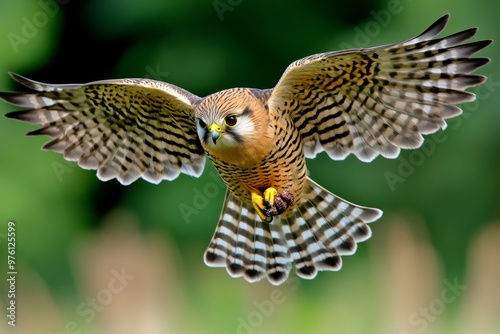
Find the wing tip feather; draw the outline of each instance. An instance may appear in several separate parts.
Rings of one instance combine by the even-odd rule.
[[[30,89],[38,91],[42,91],[45,84],[43,84],[34,80],[29,79],[23,76],[13,72],[8,72],[8,73],[11,77],[13,79],[18,83]]]
[[[448,12],[447,14],[443,15],[432,24],[423,32],[414,38],[412,39],[417,39],[426,38],[424,39],[432,38],[439,34],[442,30],[443,31],[449,21],[450,15]]]
[[[30,110],[22,110],[18,111],[14,111],[4,114],[4,117],[9,119],[13,119],[25,122],[29,122],[32,123],[27,119],[29,119],[28,115],[29,117]],[[0,97],[1,99],[1,95]]]

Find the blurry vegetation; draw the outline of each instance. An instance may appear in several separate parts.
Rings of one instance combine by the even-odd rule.
[[[408,0],[324,2],[299,0],[275,2],[261,0],[171,1],[152,0],[134,1],[104,0],[74,1],[22,0],[0,2],[0,90],[18,89],[7,74],[8,70],[43,82],[56,83],[84,82],[109,78],[144,77],[171,82],[201,96],[230,87],[273,87],[290,62],[311,54],[339,49],[346,44],[355,47],[373,46],[407,39],[416,35],[444,13],[452,14],[444,35],[479,25],[478,39],[499,39],[498,13],[500,4],[491,0],[465,1],[412,1]],[[154,299],[154,292],[148,291],[133,298],[123,295],[122,308],[131,303],[137,312],[147,312],[140,320],[152,327],[134,333],[157,333],[154,328],[168,328],[171,332],[236,333],[240,317],[244,319],[256,309],[254,302],[268,299],[273,289],[266,281],[255,285],[230,278],[223,269],[206,268],[201,258],[217,223],[225,189],[209,163],[200,180],[183,175],[174,181],[153,185],[141,180],[126,188],[114,181],[100,182],[93,171],[85,171],[63,160],[59,154],[39,150],[47,138],[24,137],[34,127],[0,118],[0,227],[10,220],[17,222],[19,274],[25,284],[40,288],[27,290],[40,308],[25,308],[23,322],[46,306],[42,333],[61,331],[74,316],[75,307],[105,284],[109,270],[100,268],[127,254],[132,257],[141,238],[156,240],[129,263],[132,269],[143,260],[145,268],[135,270],[141,283],[147,275],[158,277],[150,282],[166,300],[164,304]],[[464,116],[451,122],[444,133],[427,137],[425,150],[404,152],[395,161],[379,158],[367,165],[350,156],[344,161],[332,161],[324,155],[308,162],[312,178],[336,194],[356,203],[382,208],[389,218],[394,213],[419,219],[398,219],[406,229],[390,239],[388,226],[399,226],[386,216],[372,225],[374,237],[360,246],[356,255],[344,259],[344,267],[339,273],[320,273],[314,281],[302,281],[294,291],[288,285],[280,288],[286,298],[254,333],[300,332],[331,333],[333,328],[343,333],[369,333],[376,327],[382,333],[415,333],[420,327],[408,323],[411,314],[440,294],[444,280],[463,282],[473,276],[477,282],[493,283],[466,272],[467,262],[480,232],[499,219],[500,181],[498,158],[500,153],[499,108],[500,70],[495,61],[500,55],[500,47],[495,43],[479,55],[492,58],[493,62],[478,72],[489,76],[489,81],[477,90],[478,101],[463,106]],[[457,297],[458,302],[447,305],[443,316],[431,324],[454,333],[465,302],[482,306],[480,297]],[[390,289],[398,280],[399,266],[387,267],[394,263],[414,265],[410,275],[402,280],[409,284],[400,290],[418,296],[406,302]],[[109,333],[118,332],[119,322],[106,312],[86,329]],[[500,253],[490,239],[481,254],[498,263]],[[391,259],[403,247],[414,247],[407,258]],[[94,247],[84,241],[99,236],[111,240]],[[187,204],[197,211],[186,218],[179,208]],[[157,322],[163,315],[174,322],[173,328]],[[119,234],[122,220],[125,232],[117,237],[120,245],[113,243],[114,232]],[[2,102],[0,114],[13,109]],[[143,294],[145,299],[142,311],[138,301]],[[195,196],[202,197],[199,207],[193,201]],[[112,234],[105,219],[113,221]],[[126,214],[116,216],[115,211],[124,210]],[[500,272],[493,270],[484,275],[496,275]],[[151,267],[166,265],[155,272]],[[0,270],[6,265],[2,255]],[[426,256],[418,256],[423,247]],[[393,13],[383,17],[392,7]],[[498,303],[491,304],[499,312]]]

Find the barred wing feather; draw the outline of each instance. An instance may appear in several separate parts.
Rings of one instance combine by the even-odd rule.
[[[363,161],[371,161],[379,154],[388,158],[397,158],[401,148],[417,148],[423,143],[423,134],[429,134],[446,127],[446,119],[459,115],[462,111],[455,104],[474,100],[475,96],[464,89],[484,82],[486,78],[480,75],[469,74],[490,61],[486,58],[471,58],[473,54],[492,43],[488,40],[462,44],[476,33],[477,29],[473,28],[442,38],[435,38],[444,28],[448,19],[447,15],[438,20],[420,35],[404,42],[366,49],[358,49],[318,54],[298,60],[290,65],[274,89],[268,104],[274,108],[288,109],[303,138],[307,157],[311,158],[323,150],[333,159],[343,159],[351,152]]]

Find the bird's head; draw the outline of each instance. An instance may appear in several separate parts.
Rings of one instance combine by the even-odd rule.
[[[243,154],[254,155],[261,149],[256,149],[271,140],[269,116],[261,96],[257,96],[251,89],[237,88],[223,91],[213,94],[205,98],[198,106],[196,113],[196,118],[198,135],[203,146],[208,152],[216,156],[223,156],[227,162],[228,155],[239,155]]]

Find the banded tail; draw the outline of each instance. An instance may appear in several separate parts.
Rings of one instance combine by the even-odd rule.
[[[313,279],[319,270],[338,271],[342,265],[341,255],[351,255],[356,251],[357,243],[368,239],[371,235],[371,230],[367,224],[381,218],[382,212],[378,209],[359,206],[346,201],[328,191],[308,178],[308,184],[302,198],[302,204],[288,217],[276,216],[270,224],[262,221],[255,212],[251,204],[242,201],[228,190],[218,225],[204,256],[205,263],[212,267],[225,267],[231,277],[243,277],[250,282],[256,282],[266,277],[274,286],[283,283],[288,277],[293,263],[300,278]]]

